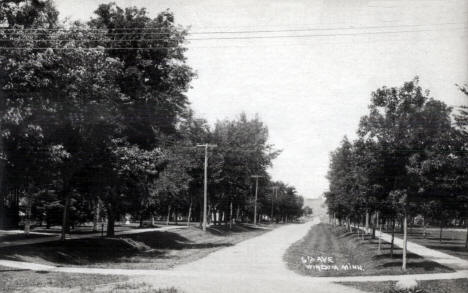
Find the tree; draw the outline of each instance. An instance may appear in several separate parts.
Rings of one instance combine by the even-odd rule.
[[[5,27],[11,28],[12,27],[21,27],[25,28],[38,27],[51,28],[56,25],[58,18],[58,12],[55,8],[52,1],[48,0],[5,0],[0,3],[0,23]]]
[[[8,0],[0,2],[0,26],[3,28],[0,33],[0,47],[15,47],[15,43],[11,42],[11,38],[18,39],[18,35],[21,36],[21,28],[33,28],[37,30],[36,33],[37,38],[43,38],[43,33],[47,30],[40,30],[52,27],[56,24],[58,14],[53,6],[51,1],[35,1],[13,0]],[[0,160],[0,189],[1,197],[8,196],[12,191],[17,194],[19,189],[24,191],[24,180],[16,180],[10,175],[11,171],[12,161]],[[3,82],[7,77],[8,73],[4,65],[6,60],[12,55],[12,51],[0,50],[0,78]],[[0,141],[2,158],[7,160],[6,148],[9,146],[3,146],[3,141]],[[5,101],[2,87],[0,87],[1,110],[5,109]],[[5,135],[16,135],[2,130],[2,137]],[[40,136],[32,139],[39,143],[41,140]],[[33,201],[26,199],[29,207],[26,209],[30,210],[30,205]],[[10,113],[11,117],[19,113]],[[36,126],[32,125],[33,130]]]
[[[46,144],[42,150],[55,148],[60,151],[61,159],[58,173],[61,186],[61,192],[64,199],[64,221],[67,219],[67,213],[74,177],[81,169],[95,161],[97,152],[109,145],[111,140],[119,131],[119,107],[126,102],[125,96],[115,87],[116,79],[121,71],[121,65],[119,61],[106,56],[104,51],[98,48],[89,50],[80,48],[80,42],[66,32],[58,31],[49,37],[49,42],[61,42],[62,37],[67,42],[63,44],[63,50],[46,49],[38,51],[32,47],[18,52],[10,53],[10,58],[5,60],[2,66],[7,72],[6,78],[2,81],[5,97],[3,110],[4,116],[4,133],[11,134],[12,138],[20,136],[22,132],[27,135],[33,128]],[[64,224],[63,238],[68,225]]]
[[[215,126],[213,133],[213,143],[217,144],[216,153],[220,155],[217,157],[218,163],[216,164],[219,168],[218,179],[215,186],[218,196],[213,203],[214,207],[218,208],[226,214],[232,215],[232,207],[235,203],[239,209],[243,209],[249,197],[254,192],[251,188],[252,184],[252,175],[259,175],[264,177],[259,182],[259,187],[262,191],[268,184],[268,179],[267,168],[272,165],[272,160],[279,155],[279,151],[274,150],[273,146],[268,143],[268,129],[257,115],[252,119],[248,119],[245,113],[242,113],[237,120],[230,120],[219,121]],[[259,192],[260,197],[259,202],[261,202],[266,192]]]
[[[101,4],[95,12],[96,16],[89,22],[90,28],[104,30],[107,38],[101,43],[110,57],[121,60],[123,64],[123,74],[119,80],[120,90],[131,100],[122,108],[126,123],[123,132],[130,143],[134,143],[144,148],[149,149],[157,145],[162,135],[176,135],[179,119],[186,111],[188,103],[185,93],[189,88],[189,83],[195,75],[190,67],[186,66],[186,58],[184,54],[187,49],[183,46],[187,32],[176,25],[174,15],[169,11],[162,12],[154,19],[149,18],[145,9],[139,9],[135,7],[121,8],[114,3],[109,4]],[[131,50],[118,48],[136,48]],[[159,37],[154,37],[155,33]]]
[[[102,185],[103,189],[103,200],[106,206],[108,220],[107,237],[114,237],[114,224],[117,215],[127,211],[131,211],[132,204],[136,201],[140,201],[144,198],[148,198],[151,194],[154,182],[159,174],[159,166],[163,156],[162,152],[159,149],[147,150],[142,149],[135,145],[132,145],[124,141],[114,140],[114,144],[108,149],[110,158],[105,160],[108,164],[98,170],[104,173],[96,174],[103,179]],[[136,196],[140,193],[140,197]]]
[[[468,106],[464,105],[459,107],[458,112],[455,116],[456,126],[456,137],[458,148],[457,156],[458,160],[456,160],[455,168],[458,172],[457,182],[459,187],[459,192],[456,200],[458,208],[462,217],[464,217],[467,229],[467,234],[465,244],[465,248],[468,248],[468,196],[467,192],[468,188],[468,172],[466,167],[468,164]],[[468,84],[463,86],[459,86],[460,90],[465,94],[468,100]]]
[[[418,173],[411,172],[411,163],[421,157],[433,159],[435,156],[429,152],[436,150],[446,156],[450,154],[449,145],[443,141],[447,133],[451,133],[450,113],[451,109],[441,102],[430,98],[428,91],[423,91],[419,85],[419,81],[416,77],[413,81],[407,82],[400,88],[381,88],[373,93],[370,107],[370,113],[361,119],[359,133],[361,137],[370,139],[381,145],[384,150],[384,160],[385,179],[382,183],[383,190],[393,201],[397,201],[402,207],[405,243],[403,249],[403,270],[406,270],[406,227],[409,205],[420,199],[427,200],[428,192],[421,191],[422,186],[417,184]],[[447,197],[441,198],[447,201]]]

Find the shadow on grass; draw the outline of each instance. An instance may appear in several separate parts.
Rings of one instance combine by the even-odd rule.
[[[467,252],[468,254],[468,248],[465,248],[463,244],[463,246],[456,246],[438,245],[427,245],[426,247],[431,249],[440,250],[447,250],[455,252]],[[456,243],[459,244],[461,243]]]
[[[48,237],[52,236],[51,235],[47,235],[31,234],[28,235],[24,234],[14,234],[10,235],[4,235],[0,236],[0,242],[6,242],[23,240],[34,239]]]
[[[430,261],[423,261],[419,262],[408,262],[407,265],[407,269],[424,269],[424,271],[428,271],[443,270],[451,271],[453,272],[454,270],[447,267],[438,263]],[[402,266],[402,261],[400,260],[401,261],[388,262],[381,265],[378,267],[385,268],[397,268]]]
[[[448,237],[442,237],[441,239],[443,242],[446,241],[452,241],[456,240],[456,239]],[[440,239],[439,237],[426,237],[427,240],[438,241],[440,241]]]
[[[394,254],[392,258],[390,253],[386,253],[384,254],[376,255],[372,257],[372,259],[377,260],[384,260],[386,259],[391,260],[397,258],[401,258],[401,255],[399,254]],[[410,259],[421,259],[424,258],[420,256],[415,254],[407,254],[407,258]]]
[[[79,239],[68,240],[64,242],[58,241],[22,246],[8,247],[0,248],[0,258],[12,260],[27,260],[39,258],[49,262],[60,264],[73,265],[83,265],[105,263],[118,263],[126,260],[140,257],[145,258],[165,258],[166,250],[199,249],[218,247],[223,247],[233,245],[228,243],[196,243],[185,237],[173,232],[163,231],[154,231],[130,235],[126,235],[125,239],[119,238],[101,238]]]
[[[183,249],[204,248],[208,248],[224,246],[229,246],[232,244],[222,243],[196,243],[176,233],[165,231],[158,231],[154,232],[148,232],[131,235],[126,235],[125,238],[129,238],[150,247],[152,249],[174,249],[178,250]],[[211,231],[211,228],[206,230]]]
[[[28,271],[30,270],[22,269],[0,269],[0,274],[4,273],[13,272],[21,272]]]

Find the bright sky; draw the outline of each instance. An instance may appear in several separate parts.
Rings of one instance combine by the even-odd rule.
[[[213,123],[220,119],[236,117],[242,110],[251,116],[257,112],[270,129],[270,142],[283,151],[271,171],[274,179],[282,180],[296,186],[301,195],[311,198],[318,197],[329,187],[326,177],[330,153],[345,135],[354,139],[360,116],[366,114],[371,92],[381,86],[397,86],[419,74],[422,87],[429,89],[433,96],[455,106],[468,103],[454,84],[468,83],[468,43],[466,39],[468,21],[468,2],[464,0],[263,0],[114,0],[118,5],[146,7],[151,16],[156,16],[161,10],[169,8],[175,13],[177,23],[191,27],[192,32],[211,31],[282,30],[315,29],[311,31],[244,34],[234,36],[301,35],[301,37],[268,39],[194,40],[188,44],[188,62],[199,73],[188,95],[196,114]],[[74,19],[88,20],[99,3],[110,2],[95,0],[55,0],[62,18],[68,16]],[[378,33],[396,30],[405,32],[393,33]],[[350,29],[350,27],[366,27],[366,29]],[[222,34],[210,37],[227,37]],[[195,34],[191,38],[203,37]]]

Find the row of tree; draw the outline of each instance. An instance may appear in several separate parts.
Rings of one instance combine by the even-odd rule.
[[[0,4],[0,123],[1,136],[0,183],[3,207],[21,205],[25,216],[25,230],[28,231],[32,219],[54,224],[61,221],[63,239],[70,225],[94,219],[95,224],[104,213],[108,223],[107,234],[113,237],[115,220],[127,213],[142,221],[159,214],[177,218],[183,212],[188,220],[200,218],[203,189],[203,172],[204,152],[196,146],[203,143],[212,143],[218,146],[209,152],[209,211],[215,221],[252,220],[253,175],[261,175],[258,205],[260,220],[273,211],[277,220],[292,220],[301,215],[303,201],[294,188],[280,182],[273,182],[266,171],[279,154],[268,142],[268,128],[256,117],[250,119],[243,113],[238,119],[221,121],[211,128],[205,120],[195,118],[186,95],[195,73],[186,63],[184,42],[187,31],[174,23],[174,15],[168,10],[151,19],[144,10],[133,7],[123,9],[114,4],[101,4],[95,12],[95,17],[86,23],[58,24],[58,14],[51,1],[29,1],[7,0]],[[278,197],[272,198],[272,185],[279,187]]]
[[[330,182],[329,191],[325,193],[330,216],[351,228],[352,224],[370,229],[370,220],[373,227],[373,236],[378,225],[387,224],[392,227],[392,256],[393,254],[393,236],[396,222],[400,222],[404,232],[403,269],[406,269],[406,246],[408,218],[422,217],[424,228],[428,223],[442,226],[455,223],[468,225],[468,109],[465,105],[455,111],[442,102],[431,97],[428,91],[424,91],[418,84],[418,77],[400,87],[383,87],[373,92],[368,114],[361,119],[357,133],[359,138],[351,142],[345,137],[338,148],[332,153],[328,177]],[[467,94],[466,87],[461,87],[462,91]]]

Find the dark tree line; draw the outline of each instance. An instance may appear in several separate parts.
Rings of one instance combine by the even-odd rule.
[[[375,236],[375,228],[387,223],[394,233],[396,221],[404,231],[403,269],[406,269],[406,244],[408,219],[413,219],[417,216],[422,217],[425,228],[428,223],[442,227],[451,223],[464,224],[468,227],[468,144],[467,129],[468,113],[465,105],[455,111],[440,101],[430,96],[429,92],[421,89],[416,78],[400,87],[383,87],[373,92],[368,114],[361,119],[358,129],[358,138],[354,141],[350,141],[345,137],[338,148],[332,153],[328,177],[330,182],[330,190],[325,194],[330,216],[351,229],[351,224],[365,226]],[[466,94],[466,87],[460,89]]]
[[[266,219],[272,202],[278,220],[294,220],[302,214],[302,199],[291,186],[272,182],[267,171],[279,153],[268,142],[268,129],[257,116],[250,120],[244,113],[234,120],[220,121],[211,128],[204,119],[195,119],[186,94],[196,73],[186,64],[185,29],[177,25],[172,11],[163,11],[152,19],[144,9],[134,7],[122,8],[112,3],[99,5],[92,20],[85,23],[60,24],[52,1],[28,1],[11,0],[0,3],[0,125],[1,137],[0,183],[2,218],[10,211],[13,225],[18,223],[18,207],[24,215],[25,232],[29,231],[32,222],[62,225],[62,237],[75,224],[93,221],[95,229],[99,218],[107,218],[107,236],[114,236],[114,223],[128,213],[141,223],[156,216],[177,220],[182,214],[187,221],[200,220],[202,208],[204,154],[196,145],[209,142],[218,146],[209,152],[209,213],[215,222],[252,221],[253,175],[262,175],[258,200],[259,218]],[[277,199],[270,198],[272,184],[282,187]]]

